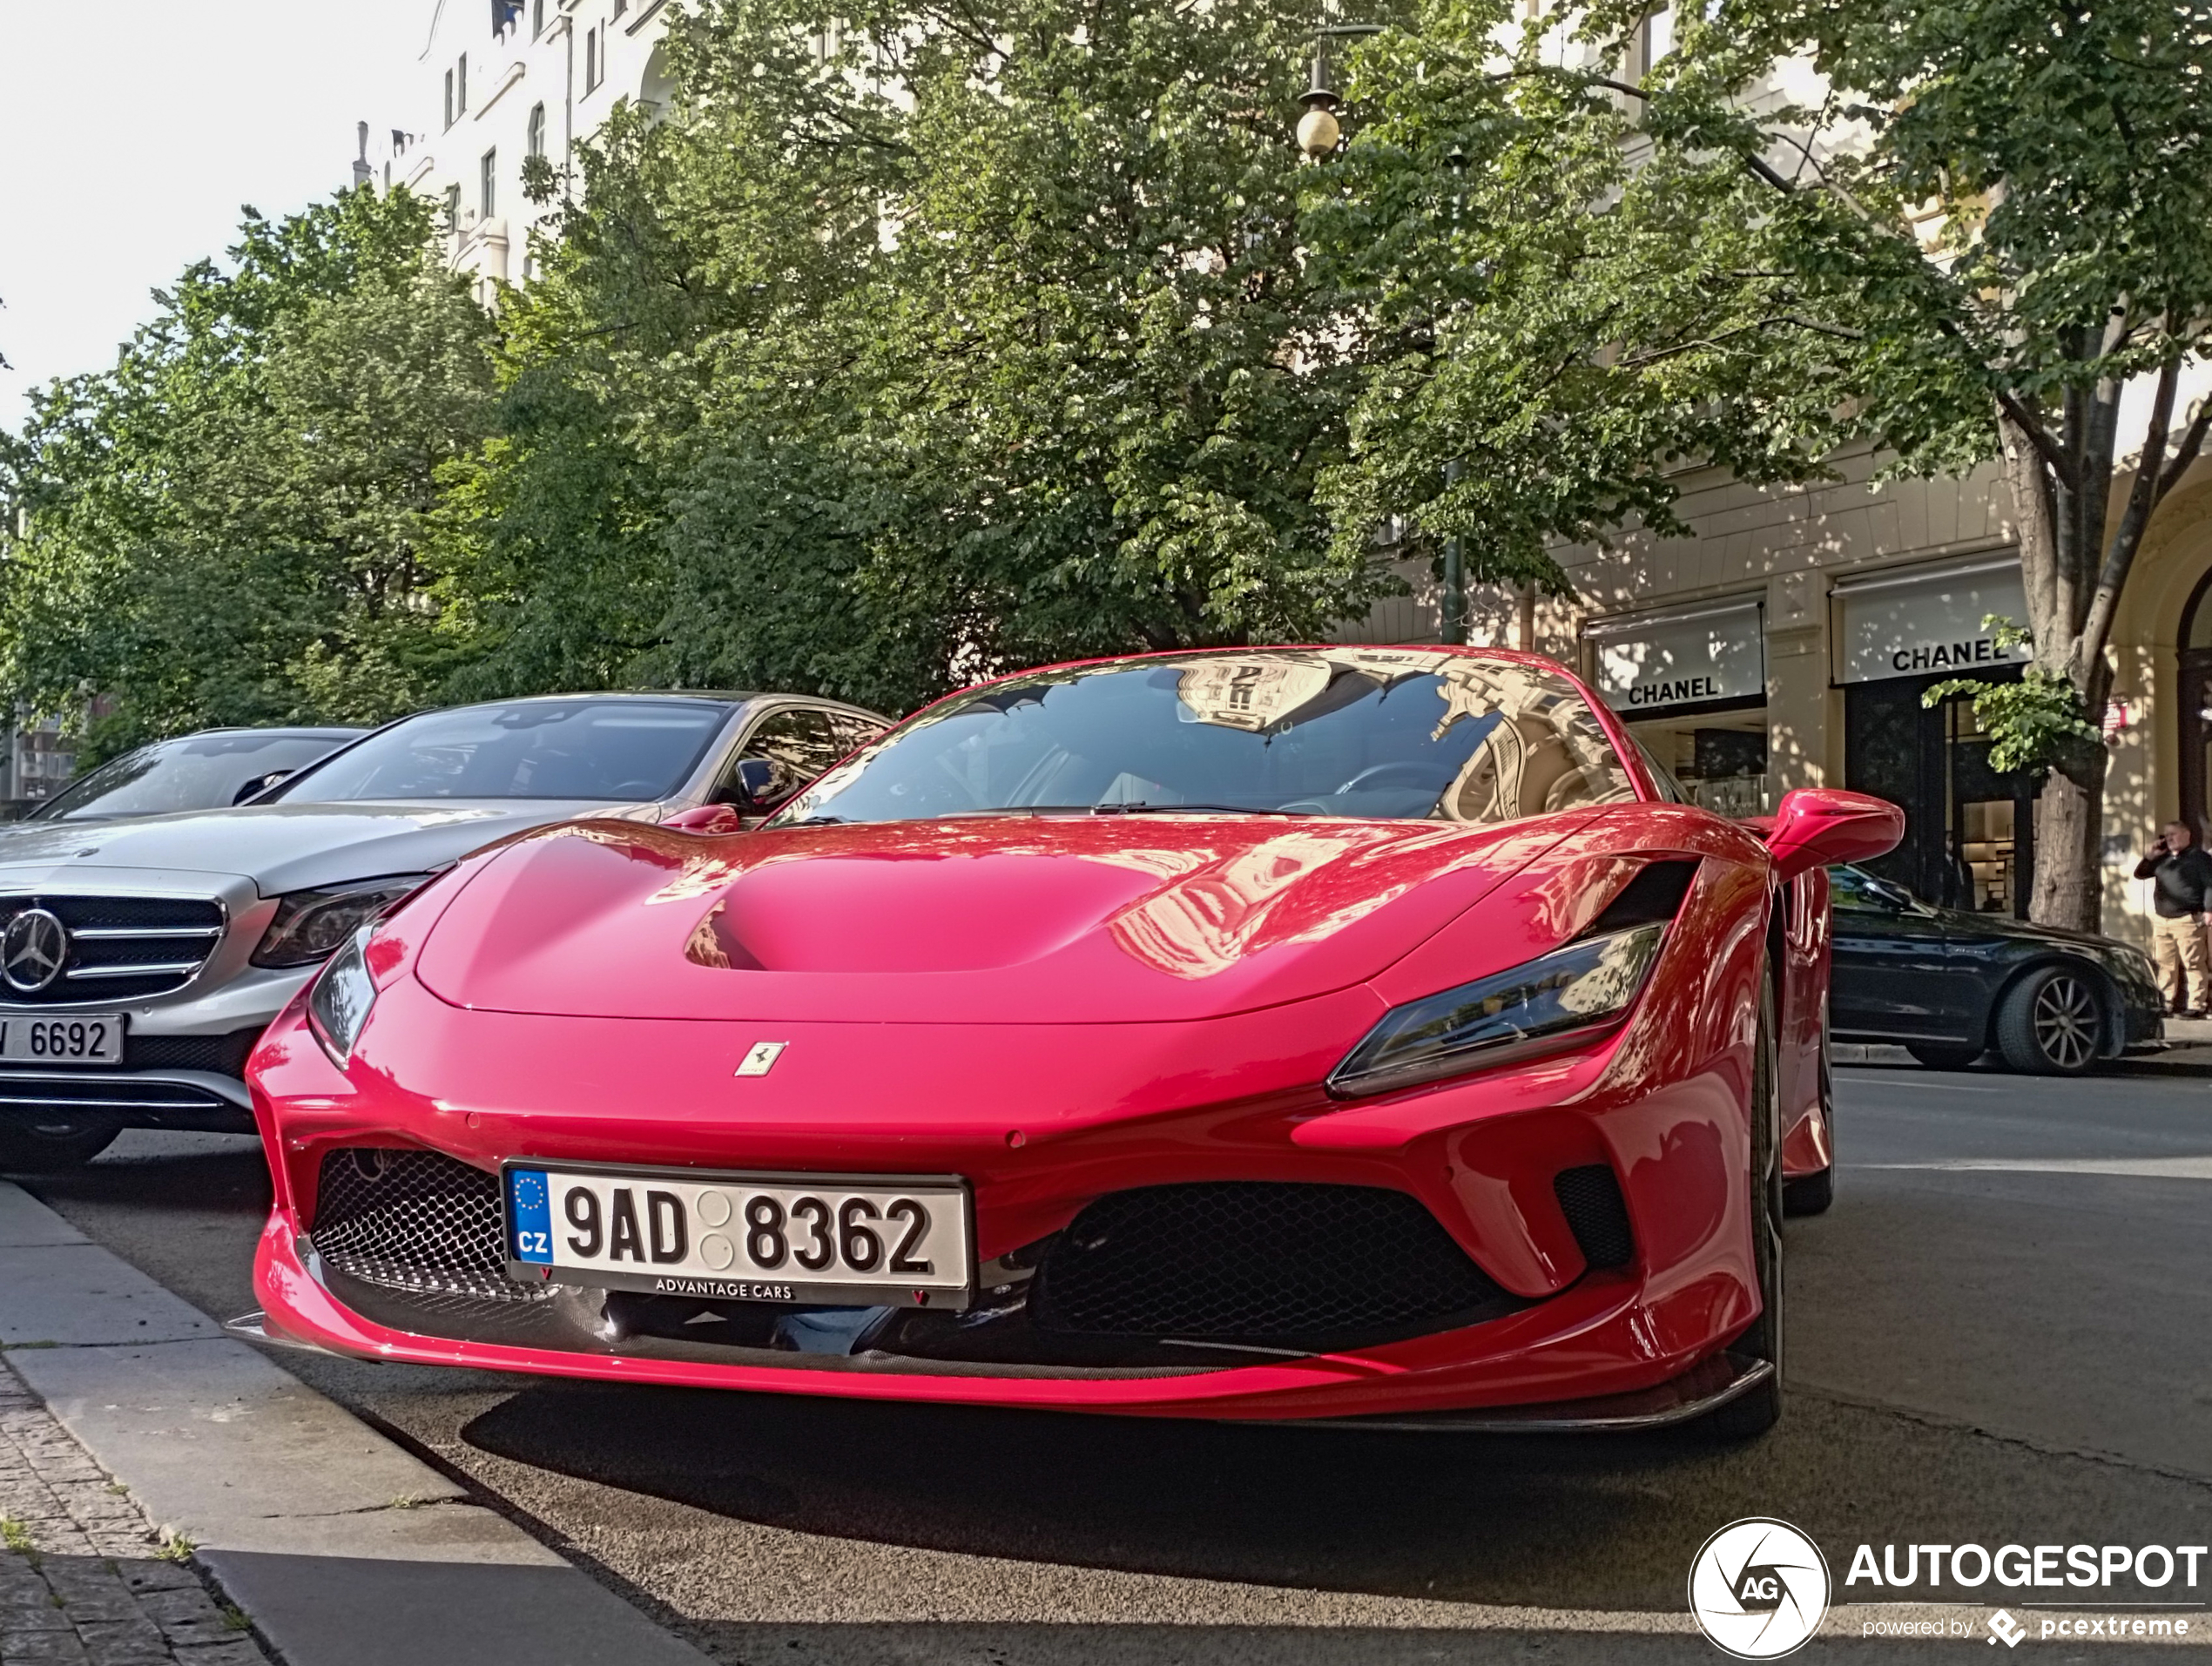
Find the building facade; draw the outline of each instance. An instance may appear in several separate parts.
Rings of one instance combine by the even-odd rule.
[[[557,205],[532,203],[525,193],[524,168],[529,158],[542,158],[556,173],[572,178],[576,147],[603,125],[620,100],[660,107],[670,95],[663,44],[667,19],[665,0],[434,0],[412,105],[401,115],[408,125],[370,136],[355,170],[357,179],[404,186],[443,206],[448,262],[477,280],[479,296],[489,303],[502,283],[525,283],[533,276],[530,233]]]
[[[1470,598],[1470,640],[1490,645],[1531,645],[1579,669],[1701,802],[1731,816],[1763,813],[1794,787],[1828,784],[1874,793],[1906,808],[1906,841],[1877,867],[1926,898],[1971,909],[2025,913],[2034,860],[2032,780],[1995,772],[1966,700],[1924,706],[1923,692],[1946,678],[2016,678],[2026,654],[2002,645],[1985,618],[2027,619],[2009,492],[1993,465],[1960,480],[1877,482],[1877,457],[1863,449],[1831,460],[1840,479],[1796,489],[1753,489],[1716,469],[1682,476],[1678,512],[1695,536],[1665,540],[1633,529],[1609,543],[1556,550],[1574,596],[1538,604],[1527,633],[1514,597],[1478,591]],[[2175,817],[2212,832],[2212,462],[2199,462],[2155,518],[2114,627],[2114,694],[2103,724],[2110,759],[2104,826],[2105,930],[2147,941],[2150,899],[2131,870],[2161,822]],[[1436,641],[1442,611],[1432,576],[1409,570],[1413,595],[1385,604],[1346,637],[1363,641]]]

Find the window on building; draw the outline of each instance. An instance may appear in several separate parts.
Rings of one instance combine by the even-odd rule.
[[[444,125],[449,129],[456,117],[455,75],[453,71],[449,70],[444,75]]]
[[[545,152],[546,111],[544,105],[541,102],[534,105],[529,115],[526,130],[526,155],[534,158],[542,158]]]
[[[485,152],[480,160],[480,219],[489,221],[496,213],[497,152],[494,149]]]
[[[596,26],[586,31],[585,41],[584,83],[587,94],[597,88],[602,78],[601,30]]]
[[[456,68],[456,93],[455,115],[465,113],[468,107],[468,56],[464,53],[458,58]]]
[[[531,30],[533,40],[543,35],[544,25],[544,0],[532,0],[531,11]]]
[[[611,17],[618,18],[625,14],[627,9],[627,0],[612,0],[611,8]]]
[[[524,7],[524,0],[492,0],[492,20],[494,38],[503,40],[509,32],[518,26]]]
[[[459,229],[459,218],[461,208],[461,187],[456,184],[447,187],[444,204],[446,229],[448,235],[457,235]]]

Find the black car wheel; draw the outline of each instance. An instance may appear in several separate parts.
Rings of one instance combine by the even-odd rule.
[[[1772,1371],[1761,1383],[1702,1420],[1707,1431],[1724,1440],[1746,1440],[1765,1433],[1779,1420],[1782,1411],[1784,1189],[1782,1168],[1774,990],[1770,980],[1764,977],[1754,1072],[1750,1183],[1755,1268],[1761,1305],[1760,1316],[1729,1350],[1731,1355],[1771,1364]]]
[[[1906,1050],[1922,1066],[1933,1069],[1953,1070],[1967,1069],[1980,1057],[1985,1049],[1973,1044],[1933,1042],[1907,1042]]]
[[[0,1123],[0,1172],[24,1174],[51,1174],[80,1167],[92,1160],[118,1137],[121,1126],[108,1119],[42,1115]]]
[[[2010,1069],[2025,1073],[2069,1076],[2086,1074],[2097,1062],[2102,1034],[2102,1005],[2094,975],[2071,967],[2052,966],[2033,971],[2012,988],[1999,1012],[1996,1027],[1999,1051]]]

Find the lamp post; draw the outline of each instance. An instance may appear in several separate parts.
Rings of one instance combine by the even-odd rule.
[[[1326,46],[1331,39],[1362,37],[1381,33],[1383,24],[1335,24],[1317,29],[1310,86],[1298,100],[1306,111],[1297,123],[1296,138],[1298,148],[1310,161],[1318,163],[1334,152],[1342,138],[1342,126],[1335,112],[1341,105],[1341,97],[1330,78]]]
[[[1456,532],[1446,538],[1444,561],[1441,637],[1447,644],[1465,645],[1467,637],[1467,597],[1462,539]],[[1460,477],[1461,463],[1455,458],[1446,464],[1444,473],[1447,493]]]

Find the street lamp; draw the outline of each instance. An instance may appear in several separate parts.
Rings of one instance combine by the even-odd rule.
[[[1330,83],[1325,44],[1317,43],[1312,69],[1312,84],[1299,99],[1306,111],[1297,124],[1296,135],[1298,147],[1307,157],[1317,162],[1334,152],[1341,138],[1341,126],[1334,113],[1340,102],[1339,95]]]
[[[1318,162],[1334,152],[1342,137],[1342,127],[1335,112],[1341,105],[1341,96],[1330,80],[1326,44],[1330,39],[1363,37],[1383,32],[1383,24],[1335,24],[1317,29],[1311,84],[1299,100],[1306,111],[1297,124],[1296,137],[1299,150],[1312,161]]]

